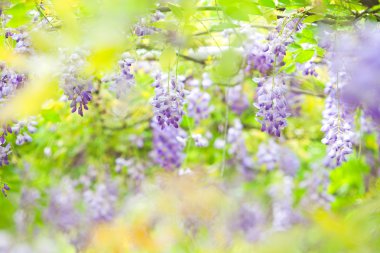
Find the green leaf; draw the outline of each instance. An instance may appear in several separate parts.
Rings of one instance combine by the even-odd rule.
[[[281,68],[281,71],[282,69],[285,73],[290,74],[295,72],[296,70],[296,65],[295,63],[291,63],[289,64],[288,64]]]
[[[313,49],[306,49],[308,50],[303,50],[298,53],[295,59],[296,62],[300,63],[304,63],[308,61],[314,56],[315,52],[315,50]]]
[[[324,16],[322,15],[318,15],[318,14],[316,15],[311,15],[307,17],[303,20],[303,23],[312,23],[320,20],[324,18]]]
[[[273,0],[260,0],[258,1],[259,5],[272,8],[275,8],[276,6]]]
[[[210,31],[222,31],[226,29],[235,28],[239,27],[239,26],[232,23],[219,23],[221,24],[211,26]]]
[[[249,21],[249,16],[252,15],[262,15],[262,11],[260,9],[257,5],[257,4],[252,1],[246,0],[236,1],[224,0],[220,0],[219,3],[224,9],[225,14],[236,20]]]
[[[237,52],[236,50],[230,49],[223,52],[218,62],[214,67],[211,72],[213,80],[216,82],[221,83],[226,83],[230,82],[232,78],[236,76],[239,72],[242,62],[242,58],[241,53]]]
[[[183,9],[181,8],[182,7],[177,5],[170,3],[168,5],[169,8],[175,16],[179,19],[181,19],[183,16]]]
[[[299,44],[296,43],[292,43],[287,46],[287,51],[290,52],[295,52],[303,49],[302,48]]]
[[[159,59],[160,64],[162,69],[165,71],[169,71],[172,66],[174,66],[176,59],[176,53],[173,47],[167,47],[162,53]]]
[[[26,3],[20,3],[13,5],[10,9],[6,10],[6,14],[9,14],[13,16],[8,23],[8,26],[13,27],[18,27],[23,25],[27,23],[31,20],[31,16],[30,18],[27,13],[33,8],[33,7],[32,3],[28,2]]]

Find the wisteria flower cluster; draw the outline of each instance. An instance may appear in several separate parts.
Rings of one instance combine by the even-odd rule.
[[[286,230],[290,228],[294,225],[301,222],[301,217],[299,213],[293,208],[293,202],[294,200],[293,195],[293,191],[294,185],[293,178],[289,176],[284,176],[280,181],[274,184],[269,188],[268,193],[271,197],[272,201],[272,214],[273,218],[272,223],[272,229],[275,231],[282,231]]]
[[[242,174],[247,180],[251,180],[254,175],[253,168],[254,170],[254,164],[252,158],[248,152],[243,134],[243,126],[240,121],[241,120],[236,119],[233,126],[228,129],[227,141],[230,144],[229,153],[232,157],[232,161],[239,166],[239,169]]]
[[[37,123],[33,120],[24,121],[3,123],[0,129],[1,134],[0,137],[0,167],[4,165],[8,165],[9,161],[8,157],[11,152],[11,147],[9,143],[7,143],[6,136],[13,133],[17,135],[16,144],[21,146],[23,143],[32,141],[31,137],[29,136],[27,132],[23,131],[25,133],[20,133],[21,130],[27,129],[30,133],[34,133],[37,129],[35,127]],[[0,66],[1,75],[0,84],[0,107],[6,105],[7,101],[13,98],[17,90],[21,88],[25,85],[26,79],[26,75],[17,72],[7,67],[5,64],[1,63]]]
[[[343,103],[339,95],[345,83],[346,74],[342,72],[337,74],[337,77],[333,76],[331,82],[327,84],[325,91],[327,97],[325,103],[325,109],[323,112],[322,130],[325,134],[325,136],[321,142],[328,146],[327,156],[325,162],[326,166],[333,168],[337,167],[347,160],[347,156],[352,152],[352,139],[353,135],[352,128],[353,117],[352,112],[348,106]]]
[[[328,192],[328,187],[330,182],[329,175],[329,170],[326,168],[317,164],[311,165],[311,170],[306,175],[305,179],[301,182],[300,187],[306,190],[305,195],[302,200],[301,205],[310,208],[310,207],[315,208],[322,208],[326,210],[330,209],[331,204],[335,199],[333,195]]]
[[[287,102],[285,96],[286,91],[286,87],[284,81],[279,77],[274,77],[258,83],[255,106],[259,110],[256,114],[258,120],[261,124],[261,130],[271,135],[279,137],[281,136],[281,132],[287,125],[286,118],[291,115],[288,111],[288,107]]]
[[[70,105],[72,113],[77,112],[82,117],[84,110],[88,110],[88,104],[92,99],[92,83],[90,79],[87,79],[81,76],[81,72],[85,64],[85,51],[78,51],[66,56],[64,52],[63,54],[61,80],[60,84],[65,93],[66,97],[71,101]]]
[[[160,29],[155,27],[150,26],[150,23],[153,23],[158,21],[164,18],[165,16],[162,12],[158,11],[155,12],[155,13],[151,15],[150,20],[148,20],[145,18],[141,18],[141,19],[139,23],[135,25],[134,32],[137,36],[144,36],[153,34],[160,31]]]
[[[163,129],[168,126],[172,126],[177,129],[184,113],[183,108],[187,92],[184,88],[184,84],[180,80],[176,80],[172,77],[170,80],[163,78],[161,74],[157,74],[155,78],[155,82],[151,85],[155,88],[155,96],[151,102],[153,106],[155,118],[159,126]]]
[[[105,81],[111,81],[110,90],[114,92],[118,98],[125,96],[131,87],[135,85],[135,78],[133,74],[132,75],[131,67],[134,62],[134,60],[128,53],[124,53],[121,60],[119,61],[120,73],[115,75],[109,79],[112,79],[110,80],[102,80]]]
[[[242,86],[240,85],[236,85],[236,86],[229,88],[228,89],[227,94],[226,101],[228,105],[231,109],[234,112],[239,115],[249,108],[249,102],[247,97],[243,90]]]
[[[199,124],[201,120],[208,118],[209,115],[212,108],[210,105],[211,96],[206,92],[201,91],[199,88],[194,88],[196,89],[191,90],[190,94],[187,96],[188,106],[187,108],[189,117],[195,118],[194,119],[196,124]]]
[[[7,29],[5,33],[5,37],[7,38],[11,38],[15,43],[15,50],[17,53],[24,54],[29,54],[33,53],[33,48],[31,47],[31,43],[29,37],[29,35],[25,30],[21,29]]]
[[[300,167],[300,162],[297,156],[293,151],[286,147],[276,143],[274,140],[270,140],[267,144],[265,143],[261,143],[256,154],[257,160],[257,166],[264,166],[267,170],[271,171],[277,168],[281,171],[286,175],[290,176],[294,176]]]
[[[180,167],[186,155],[183,153],[186,143],[187,135],[185,131],[180,128],[169,125],[164,128],[153,118],[151,125],[153,132],[153,150],[151,154],[154,161],[163,168],[167,170],[173,170]]]
[[[269,75],[272,70],[277,67],[282,65],[284,57],[286,53],[286,46],[293,42],[293,35],[298,31],[302,30],[303,26],[301,20],[297,18],[294,19],[284,18],[278,20],[278,24],[274,30],[270,32],[266,39],[261,37],[255,38],[255,41],[250,42],[246,49],[248,51],[247,58],[247,63],[246,72],[254,69],[260,72],[264,76]]]

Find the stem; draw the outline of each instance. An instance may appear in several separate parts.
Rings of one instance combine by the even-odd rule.
[[[197,7],[196,10],[199,11],[218,11],[222,10],[222,7],[220,6],[205,6],[201,7]],[[157,10],[161,12],[169,12],[172,10],[168,7],[158,7]]]

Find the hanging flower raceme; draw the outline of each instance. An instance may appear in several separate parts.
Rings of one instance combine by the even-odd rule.
[[[28,134],[32,134],[37,131],[36,127],[37,123],[34,118],[30,117],[30,118],[26,120],[22,120],[18,122],[12,126],[12,132],[17,136],[16,139],[16,145],[22,145],[26,143],[28,143],[32,141],[32,137]]]
[[[17,72],[9,68],[5,64],[1,63],[0,64],[1,77],[0,82],[0,107],[6,104],[14,95],[16,91],[24,86],[26,79],[26,75]],[[20,124],[26,121],[21,121],[16,123],[12,128],[12,122],[7,122],[2,124],[2,127],[0,127],[0,166],[7,165],[9,164],[9,159],[8,157],[11,152],[10,144],[6,144],[6,135],[13,133],[17,134],[17,137],[16,144],[18,144],[21,138],[18,131],[17,133],[15,131]],[[26,141],[31,142],[31,138],[26,132],[24,138],[25,136],[24,142]],[[31,126],[31,129],[35,132],[35,128]]]
[[[311,166],[311,170],[306,175],[305,179],[300,183],[300,187],[306,190],[305,196],[301,199],[301,206],[305,207],[309,209],[312,208],[323,208],[326,210],[330,209],[330,204],[334,201],[334,197],[328,193],[327,189],[330,182],[329,175],[329,171],[325,167],[315,164]]]
[[[227,94],[226,101],[228,105],[231,109],[234,112],[239,115],[243,113],[245,110],[249,108],[249,102],[247,97],[243,90],[241,85],[238,85],[227,89]]]
[[[355,32],[351,33],[344,32],[344,33],[337,35],[336,41],[339,43],[336,47],[339,51],[336,57],[333,57],[332,66],[336,68],[345,63],[345,69],[349,77],[347,80],[347,84],[342,91],[342,99],[344,102],[354,106],[359,106],[362,108],[366,115],[370,116],[377,125],[380,125],[380,107],[379,103],[380,89],[380,31],[379,27],[373,24],[368,23],[359,28]]]
[[[256,155],[257,159],[257,166],[265,166],[266,169],[270,171],[274,170],[276,168],[280,169],[283,173],[289,176],[294,176],[300,167],[300,162],[298,158],[295,153],[287,147],[279,145],[274,141],[270,139],[269,143],[261,143],[259,147]]]
[[[151,27],[150,23],[153,23],[165,18],[165,15],[161,12],[160,11],[156,11],[155,13],[150,16],[150,20],[148,20],[145,18],[141,18],[138,24],[135,25],[134,29],[134,33],[138,36],[144,36],[153,34],[160,31],[160,29],[152,26]]]
[[[252,159],[248,152],[243,135],[243,127],[239,119],[235,119],[233,127],[228,129],[227,142],[230,144],[229,153],[232,157],[232,162],[238,166],[238,168],[242,174],[247,180],[250,180],[254,177],[253,172],[254,164]]]
[[[183,108],[186,91],[184,90],[184,86],[182,82],[173,78],[169,80],[162,78],[161,74],[157,74],[155,78],[155,82],[151,85],[155,88],[155,96],[151,102],[153,106],[154,110],[154,116],[159,126],[163,129],[168,126],[172,126],[175,128],[179,128],[179,124],[181,120],[184,113]]]
[[[117,199],[117,186],[113,185],[108,182],[108,184],[106,183],[97,184],[94,190],[88,189],[83,193],[83,198],[86,205],[91,218],[91,221],[95,222],[99,222],[110,221],[114,218],[115,214],[115,203]]]
[[[261,130],[271,135],[279,137],[281,136],[281,130],[287,126],[286,118],[291,115],[288,110],[287,102],[285,96],[286,91],[286,87],[284,81],[279,78],[281,77],[274,77],[258,83],[256,98],[254,105],[259,111],[255,114],[261,124]]]
[[[208,118],[212,108],[209,103],[211,99],[210,95],[206,92],[202,92],[199,88],[194,88],[190,93],[187,98],[188,104],[188,116],[193,118],[194,119],[196,124],[199,124],[201,120]]]
[[[156,119],[153,119],[151,125],[153,132],[153,150],[151,154],[152,157],[155,162],[162,167],[167,170],[173,170],[180,167],[182,163],[185,156],[183,152],[186,144],[187,135],[185,131],[180,128],[176,128],[170,125],[164,128],[158,123]]]
[[[286,53],[286,47],[294,41],[294,34],[302,29],[303,27],[301,20],[297,18],[293,19],[287,18],[278,19],[278,23],[275,29],[269,33],[266,39],[256,36],[249,40],[249,44],[247,45],[245,50],[248,51],[246,59],[247,59],[247,64],[246,71],[249,72],[252,68],[260,72],[263,77],[269,75],[272,70],[283,64],[283,59]]]
[[[119,98],[125,96],[129,90],[129,89],[135,85],[135,78],[131,71],[131,67],[134,62],[134,60],[128,53],[124,53],[121,60],[119,61],[120,73],[117,74],[113,76],[108,80],[108,77],[101,81],[109,81],[111,82],[110,89],[112,91],[115,93],[117,98]]]
[[[25,30],[21,29],[7,29],[5,33],[5,37],[7,38],[11,38],[16,43],[15,46],[15,52],[22,54],[29,54],[33,53],[33,49],[31,46],[31,42],[29,38],[29,35]]]
[[[18,73],[13,70],[9,68],[4,64],[0,63],[1,78],[0,81],[0,102],[2,102],[8,97],[9,97],[14,94],[15,91],[23,86],[27,77],[24,74]]]
[[[85,64],[84,57],[85,59],[85,55],[82,51],[78,51],[68,56],[63,56],[63,61],[61,77],[60,85],[64,91],[67,98],[71,101],[70,105],[72,113],[77,112],[82,117],[84,110],[88,110],[88,104],[92,99],[92,82],[88,79],[82,77],[80,73],[83,68]]]
[[[333,76],[331,77],[332,81],[328,83],[325,92],[327,96],[325,103],[325,109],[323,112],[322,131],[326,134],[322,141],[323,144],[327,145],[327,155],[325,165],[331,168],[337,167],[347,160],[346,156],[352,153],[352,139],[353,135],[352,128],[353,115],[345,103],[344,104],[339,96],[341,93],[342,86],[344,85],[346,76],[344,73],[339,73],[337,78]]]
[[[273,219],[272,224],[272,229],[275,231],[282,231],[287,230],[293,226],[301,221],[301,217],[296,211],[293,207],[293,191],[294,185],[293,178],[288,176],[284,176],[280,182],[274,184],[269,188],[268,192],[272,200],[272,215]]]
[[[233,223],[233,227],[234,229],[242,231],[245,237],[248,241],[253,242],[257,241],[263,238],[263,232],[266,221],[265,215],[261,207],[256,204],[252,204],[244,203],[240,207]]]
[[[44,219],[50,224],[54,226],[57,230],[65,232],[69,232],[76,229],[80,227],[83,221],[82,216],[78,209],[76,208],[76,204],[78,204],[81,197],[75,189],[75,185],[72,180],[65,178],[58,186],[50,190],[49,194],[50,196],[50,200],[48,205],[44,212]]]

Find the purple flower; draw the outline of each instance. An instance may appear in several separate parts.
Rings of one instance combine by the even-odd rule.
[[[167,126],[164,128],[155,120],[153,120],[151,125],[153,132],[153,150],[151,154],[152,157],[155,162],[162,167],[167,170],[173,170],[180,167],[185,156],[183,152],[186,142],[187,134],[180,128],[176,128],[172,126]]]
[[[200,134],[192,134],[191,138],[192,137],[195,143],[195,146],[200,147],[207,147],[209,144],[209,140],[212,136],[213,135],[209,132],[207,132],[205,136],[204,136]]]
[[[325,109],[323,112],[322,131],[326,134],[322,141],[323,144],[327,145],[327,155],[325,165],[331,168],[337,167],[347,160],[346,156],[352,153],[352,142],[353,134],[352,130],[353,113],[347,106],[347,104],[343,103],[339,97],[342,87],[345,83],[345,73],[339,73],[339,80],[333,76],[331,78],[331,82],[327,84],[325,91],[327,97],[325,101]]]
[[[1,144],[3,145],[0,145],[0,167],[4,165],[8,165],[9,163],[8,156],[11,152],[10,148],[10,144],[5,145],[5,143]]]
[[[132,59],[128,53],[124,53],[122,56],[122,60],[119,61],[120,73],[116,75],[113,76],[110,81],[111,81],[110,90],[116,93],[117,98],[127,95],[128,90],[134,85],[135,85],[135,78],[133,74],[131,72],[131,67],[133,62],[134,64],[134,59]]]
[[[158,74],[155,81],[152,85],[155,89],[155,96],[151,102],[153,106],[155,118],[159,126],[163,129],[169,126],[173,126],[174,128],[178,128],[183,115],[183,107],[185,96],[184,84],[180,81],[176,82],[173,78],[169,81],[161,78],[163,77],[159,74]]]
[[[22,54],[29,54],[33,53],[33,50],[31,46],[31,42],[29,38],[29,34],[25,31],[21,29],[15,29],[9,30],[9,28],[7,32],[6,30],[6,37],[10,37],[11,38],[16,42],[15,49],[16,52]]]
[[[18,73],[8,68],[3,64],[0,63],[0,69],[1,73],[0,82],[0,99],[3,100],[13,95],[17,89],[22,88],[26,80],[26,76],[24,74]]]
[[[239,115],[243,113],[245,110],[249,108],[249,102],[247,97],[243,90],[241,85],[239,85],[229,88],[228,88],[226,101],[228,105],[231,109],[234,112]]]
[[[199,88],[194,88],[190,93],[187,98],[188,102],[188,116],[194,118],[196,124],[199,124],[201,120],[208,118],[209,114],[212,109],[209,104],[211,99],[210,95],[206,92],[202,92]]]
[[[60,231],[64,232],[68,232],[72,231],[80,226],[83,217],[75,205],[79,203],[80,198],[79,193],[75,191],[75,187],[72,181],[66,179],[61,181],[61,184],[54,188],[50,190],[49,194],[50,196],[50,200],[48,205],[44,212],[44,219],[51,224]]]
[[[282,128],[283,129],[286,127],[287,123],[286,119],[290,114],[288,110],[287,102],[285,98],[286,88],[284,81],[278,77],[273,78],[269,78],[263,82],[259,82],[258,85],[256,97],[256,101],[253,105],[259,110],[256,114],[257,119],[262,125],[261,129],[262,131],[274,136],[280,137]]]
[[[254,69],[259,71],[262,76],[268,76],[273,69],[279,66],[283,66],[283,59],[286,54],[286,47],[295,40],[293,38],[294,33],[300,31],[303,26],[298,18],[290,20],[287,18],[283,18],[278,20],[278,24],[275,30],[270,32],[265,40],[257,36],[255,38],[249,39],[249,43],[245,50],[248,52],[246,57],[247,61],[246,73]]]
[[[330,209],[330,204],[334,201],[334,197],[328,193],[327,189],[330,182],[329,177],[329,171],[325,167],[315,164],[311,166],[311,170],[306,175],[304,180],[300,183],[300,187],[306,190],[306,194],[301,201],[301,206],[302,206],[308,209],[313,208],[323,208],[326,210]]]
[[[160,31],[160,29],[155,27],[150,26],[150,23],[154,23],[166,17],[165,16],[162,12],[158,11],[155,12],[155,13],[151,15],[150,20],[148,20],[145,18],[141,18],[138,24],[135,25],[134,32],[137,36],[144,36],[153,34]]]
[[[263,228],[266,221],[264,213],[258,205],[244,203],[246,204],[241,205],[234,222],[234,227],[239,230],[242,231],[245,237],[248,241],[253,242],[257,241],[263,237]]]
[[[85,52],[79,51],[67,56],[63,54],[63,63],[61,77],[61,86],[64,90],[65,94],[71,102],[70,105],[72,113],[77,112],[82,117],[84,110],[88,110],[88,104],[92,99],[92,85],[90,80],[85,78],[81,76],[80,72],[83,68],[85,64]]]
[[[87,189],[83,194],[84,202],[88,208],[88,212],[92,221],[96,222],[100,222],[109,221],[113,219],[115,215],[115,205],[117,198],[117,191],[115,187],[109,184],[97,184],[94,190]]]
[[[300,162],[297,156],[291,150],[284,146],[279,145],[275,141],[271,140],[267,144],[263,143],[260,144],[256,155],[257,159],[257,164],[260,166],[265,166],[267,170],[271,171],[277,168],[285,174],[290,176],[294,176],[300,167]]]
[[[72,93],[68,95],[68,100],[71,100],[70,107],[72,108],[71,112],[73,113],[77,111],[80,116],[83,116],[83,110],[88,110],[88,108],[87,104],[92,100],[91,91],[92,90],[86,90],[84,86],[79,85],[74,87],[73,88]]]
[[[287,230],[300,221],[300,215],[294,210],[293,205],[293,188],[294,186],[292,177],[286,176],[281,180],[283,181],[273,184],[269,189],[269,194],[272,200],[272,215],[273,219],[272,223],[272,227],[274,231],[282,231]]]
[[[314,77],[318,76],[318,75],[315,69],[315,63],[308,61],[310,62],[306,62],[306,63],[301,65],[301,67],[303,75],[308,76],[308,75],[311,76],[316,76]]]
[[[232,157],[232,162],[237,165],[241,173],[247,180],[251,180],[254,175],[253,170],[254,166],[253,161],[247,150],[244,137],[243,136],[243,127],[239,119],[235,119],[234,126],[228,129],[227,142],[230,144],[229,153]]]
[[[7,191],[11,190],[10,189],[10,187],[6,184],[4,183],[2,188],[2,192],[5,197],[7,197]]]
[[[267,75],[272,68],[273,66],[274,60],[273,55],[271,55],[269,51],[269,47],[266,45],[264,46],[260,45],[256,45],[254,44],[247,56],[247,66],[245,70],[247,72],[252,71],[250,70],[254,69],[258,70],[263,76]]]

